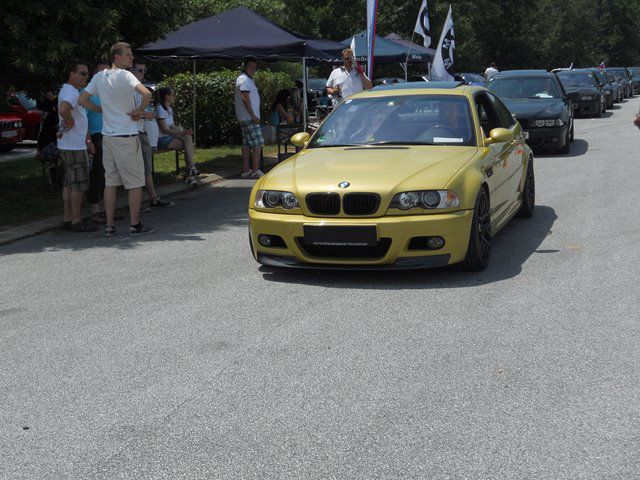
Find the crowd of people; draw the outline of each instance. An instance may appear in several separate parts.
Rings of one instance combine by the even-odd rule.
[[[143,224],[140,218],[142,207],[142,187],[146,189],[149,200],[143,211],[173,207],[173,203],[159,198],[153,181],[152,164],[154,148],[161,150],[183,150],[187,172],[186,181],[200,174],[195,165],[194,148],[191,130],[176,125],[172,108],[175,99],[173,91],[169,88],[163,88],[156,92],[155,111],[150,107],[152,92],[143,84],[146,68],[143,62],[134,60],[130,45],[121,41],[111,46],[109,63],[99,60],[90,73],[87,62],[75,60],[67,66],[65,82],[56,97],[54,88],[45,93],[39,108],[46,113],[38,140],[38,153],[43,156],[58,156],[62,161],[64,176],[62,194],[64,209],[64,228],[76,232],[93,232],[99,229],[99,224],[104,224],[105,236],[113,236],[116,232],[115,220],[123,219],[116,214],[116,197],[118,187],[123,186],[128,193],[129,215],[129,235],[151,234],[155,228]],[[147,130],[148,122],[157,122],[159,134],[157,147],[152,147]],[[82,205],[85,198],[91,210],[91,219],[82,219]]]

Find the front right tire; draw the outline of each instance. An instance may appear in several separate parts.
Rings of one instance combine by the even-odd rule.
[[[522,204],[518,212],[518,217],[528,218],[532,216],[535,208],[535,181],[533,159],[530,157],[527,167],[525,181],[522,193]]]
[[[469,271],[481,271],[487,268],[490,259],[492,238],[491,231],[490,208],[490,201],[488,193],[484,185],[478,193],[475,204],[470,235],[468,245],[466,257],[462,263],[462,269]]]

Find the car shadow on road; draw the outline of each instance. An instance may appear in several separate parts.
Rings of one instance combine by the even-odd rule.
[[[197,191],[186,191],[168,198],[175,202],[175,207],[155,210],[150,213],[141,215],[141,221],[156,228],[155,232],[149,235],[134,237],[128,236],[128,214],[124,214],[125,219],[116,222],[117,233],[114,237],[108,238],[103,237],[104,226],[100,226],[98,232],[84,233],[73,233],[58,229],[0,247],[0,257],[23,253],[50,252],[65,250],[75,251],[113,249],[127,250],[142,247],[148,242],[167,242],[206,241],[203,235],[241,225],[247,225],[247,204],[253,181],[245,186],[214,188],[207,186],[202,187]]]
[[[288,270],[261,266],[259,270],[267,281],[283,283],[313,285],[329,288],[370,289],[391,290],[471,287],[505,280],[516,276],[521,273],[523,264],[534,254],[552,254],[556,251],[538,249],[550,232],[557,217],[552,207],[537,205],[533,217],[527,219],[514,218],[494,239],[491,262],[488,268],[482,272],[466,272],[455,266],[426,270],[389,271],[379,270],[356,271],[342,270]]]
[[[562,154],[557,151],[546,149],[535,150],[534,153],[535,157],[547,158],[548,157],[567,158],[571,158],[581,156],[586,154],[589,148],[589,144],[586,140],[582,139],[575,139],[571,146],[570,152],[567,154]]]

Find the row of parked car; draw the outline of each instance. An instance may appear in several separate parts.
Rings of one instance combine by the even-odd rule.
[[[640,68],[599,68],[555,69],[550,72],[543,70],[514,70],[501,72],[493,76],[485,86],[502,100],[522,126],[527,143],[534,148],[553,147],[561,153],[569,153],[574,137],[574,117],[579,116],[600,117],[615,104],[640,92]]]

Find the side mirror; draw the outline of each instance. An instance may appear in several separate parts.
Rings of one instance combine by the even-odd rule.
[[[514,140],[514,134],[510,130],[503,128],[495,128],[491,130],[489,138],[489,144],[498,143],[505,143]]]
[[[294,146],[302,148],[306,146],[310,139],[310,137],[309,133],[305,132],[301,132],[296,134],[291,137],[290,141]]]

